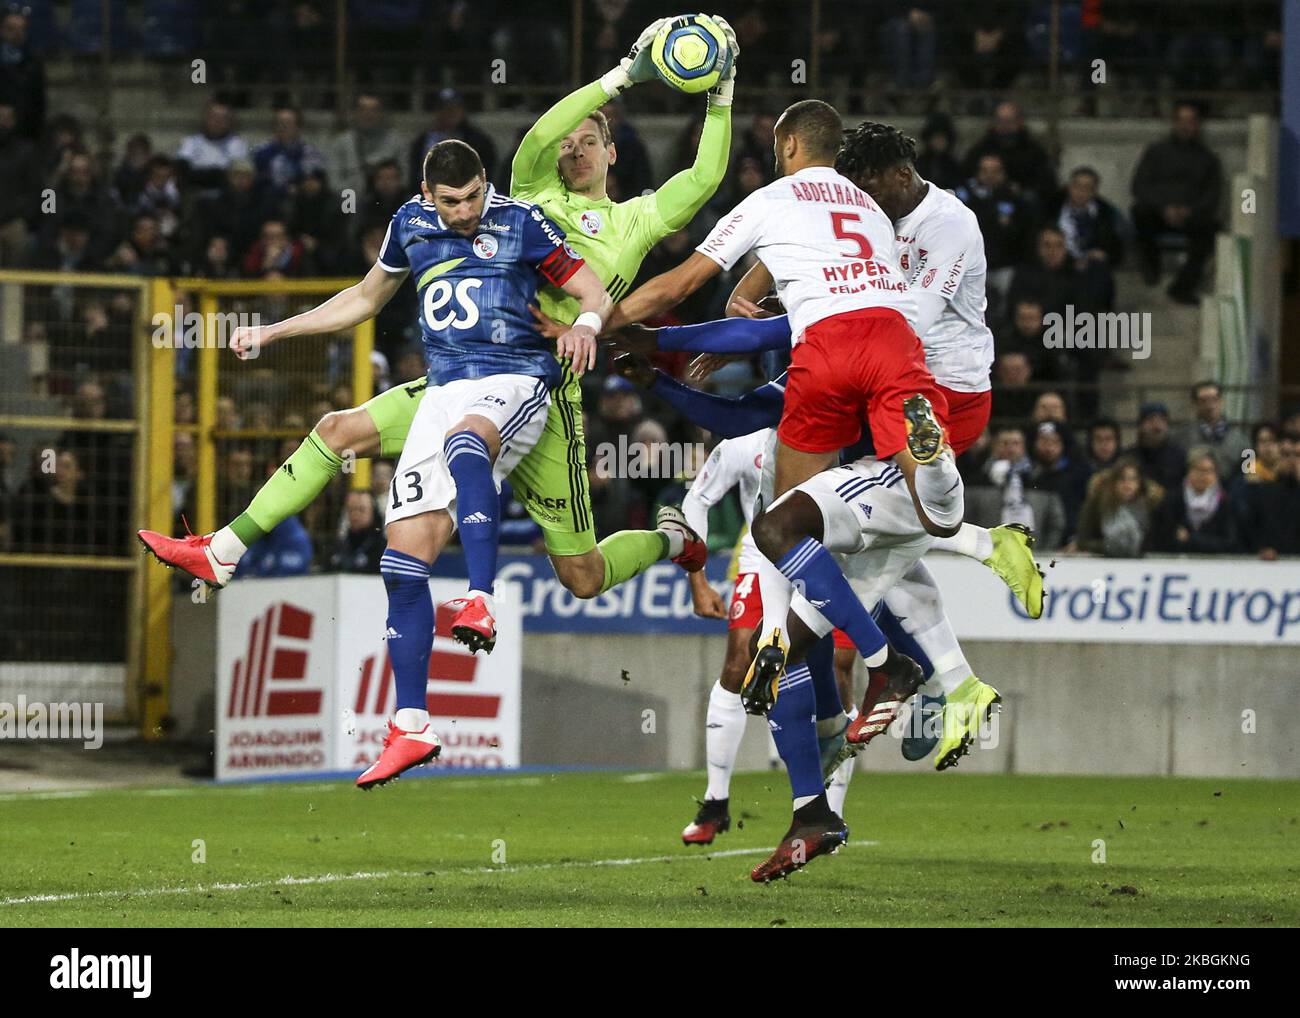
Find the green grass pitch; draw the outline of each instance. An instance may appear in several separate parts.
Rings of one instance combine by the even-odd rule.
[[[678,839],[704,786],[700,774],[568,773],[410,779],[364,794],[344,782],[281,783],[0,796],[0,926],[382,926],[1009,925],[1110,926],[1300,926],[1300,782],[858,773],[848,795],[851,846],[779,884],[755,886],[747,876],[788,825],[788,787],[781,772],[737,775],[731,796],[733,828],[708,851],[685,848]]]

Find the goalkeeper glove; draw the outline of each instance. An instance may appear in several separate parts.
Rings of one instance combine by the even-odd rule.
[[[734,29],[722,16],[715,14],[711,16],[723,31],[730,49],[731,63],[726,73],[715,87],[708,92],[710,106],[728,107],[732,105],[736,74],[736,67],[740,50]]]
[[[621,59],[618,65],[607,72],[600,79],[600,83],[609,97],[613,98],[637,83],[652,80],[655,76],[654,70],[651,60],[651,48],[653,41],[661,26],[672,19],[662,17],[646,27],[639,36],[631,48],[627,56]]]

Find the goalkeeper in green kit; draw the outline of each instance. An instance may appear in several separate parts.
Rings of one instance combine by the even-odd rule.
[[[511,196],[536,206],[566,233],[568,242],[596,273],[615,303],[627,293],[644,257],[658,241],[687,225],[720,184],[728,167],[737,46],[732,28],[715,14],[732,50],[731,68],[709,93],[706,118],[694,165],[670,178],[659,190],[615,204],[606,193],[607,173],[617,154],[601,107],[633,85],[656,77],[649,59],[650,44],[663,19],[647,27],[620,65],[556,103],[527,132],[512,163]],[[619,531],[597,544],[588,486],[579,376],[588,365],[564,363],[562,382],[553,392],[543,436],[509,476],[516,495],[541,529],[556,576],[575,597],[592,598],[668,557],[691,572],[704,567],[706,548],[675,506],[660,510],[655,531]],[[341,470],[344,457],[398,456],[428,382],[424,378],[397,385],[354,409],[326,414],[299,448],[263,486],[240,516],[212,534],[176,538],[141,530],[139,538],[162,562],[182,569],[216,588],[227,584],[246,548],[308,505]],[[315,309],[273,325],[237,329],[229,344],[242,357],[256,352],[256,347],[293,336],[326,333],[350,328],[374,316],[395,292],[378,266],[361,281]],[[567,324],[578,315],[578,302],[548,284],[538,292],[541,312]]]

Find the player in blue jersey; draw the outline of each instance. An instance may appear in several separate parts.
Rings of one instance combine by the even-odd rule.
[[[425,157],[422,191],[395,212],[376,263],[363,280],[312,310],[274,326],[276,339],[348,329],[379,312],[411,273],[415,278],[428,386],[410,428],[391,486],[386,517],[388,548],[380,562],[389,604],[386,637],[397,690],[397,711],[379,759],[356,780],[359,788],[371,788],[437,756],[441,745],[428,720],[426,692],[435,610],[428,582],[432,563],[456,529],[460,530],[468,570],[469,594],[452,602],[452,635],[473,650],[491,650],[496,636],[491,592],[496,570],[500,482],[538,440],[546,420],[551,388],[560,380],[560,356],[580,375],[595,365],[596,337],[612,302],[599,278],[565,241],[564,233],[535,206],[497,193],[488,183],[478,154],[462,141],[448,140],[433,146]],[[544,281],[577,299],[581,310],[572,326],[553,343],[537,332],[528,309]]]

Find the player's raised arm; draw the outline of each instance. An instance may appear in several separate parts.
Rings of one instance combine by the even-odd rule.
[[[619,328],[659,314],[677,305],[722,270],[720,265],[712,259],[695,251],[681,264],[653,278],[631,293],[615,307],[612,314],[605,324],[606,329]]]
[[[726,175],[730,152],[732,131],[731,110],[739,48],[734,31],[724,19],[715,15],[714,19],[727,37],[733,58],[726,74],[715,88],[709,91],[706,118],[694,162],[691,166],[677,173],[655,192],[654,199],[658,215],[669,233],[687,226],[699,210],[716,191]]]
[[[626,57],[600,78],[585,85],[561,99],[541,116],[524,136],[512,161],[510,192],[517,197],[528,197],[553,181],[557,174],[558,151],[560,142],[596,110],[636,83],[650,80],[655,76],[649,61],[650,44],[664,19],[659,19],[643,30]]]
[[[394,296],[408,274],[407,270],[386,269],[381,263],[376,263],[361,281],[341,291],[313,309],[269,326],[240,327],[232,335],[229,346],[242,360],[255,357],[259,348],[282,339],[294,336],[331,333],[351,328],[375,316]]]

